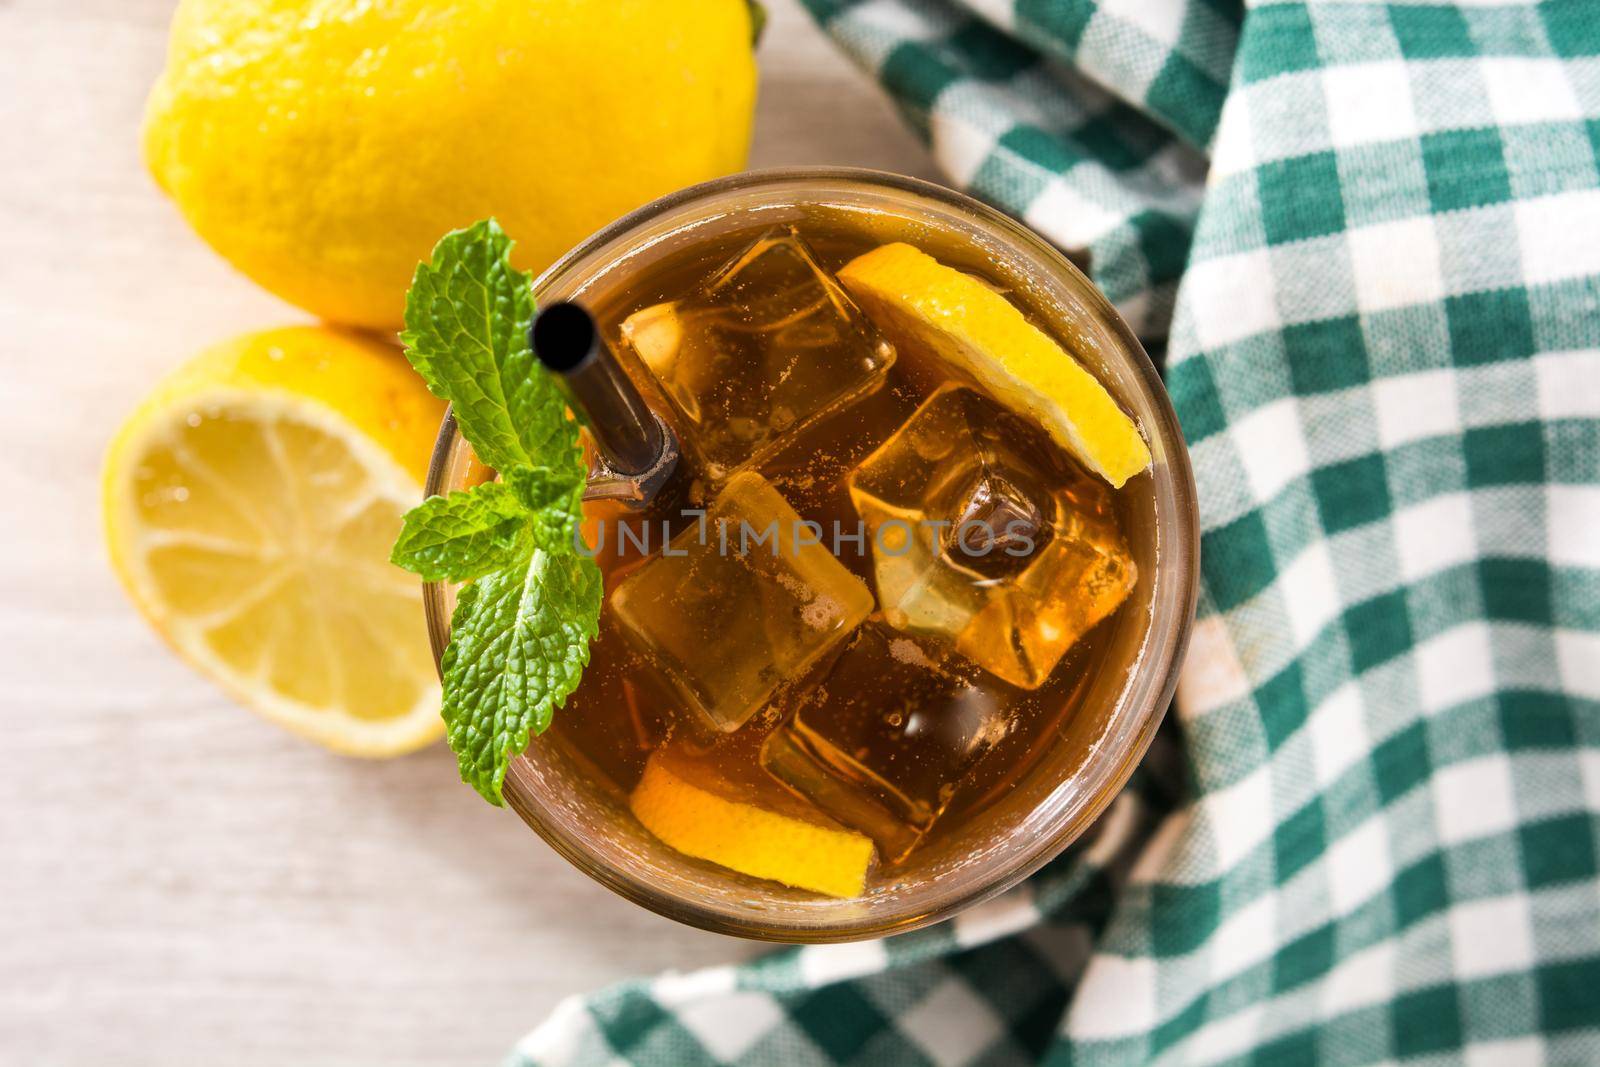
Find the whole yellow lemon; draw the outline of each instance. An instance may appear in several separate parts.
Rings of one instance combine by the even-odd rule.
[[[243,272],[279,296],[331,321],[383,329],[398,328],[412,271],[443,233],[493,214],[517,241],[517,266],[539,271],[595,229],[667,191],[740,169],[746,161],[756,85],[751,12],[744,0],[181,0],[173,22],[167,64],[148,102],[144,146],[150,170],[201,236]]]

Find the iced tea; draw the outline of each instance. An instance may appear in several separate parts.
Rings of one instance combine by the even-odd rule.
[[[788,812],[868,836],[874,844],[873,878],[889,879],[935,827],[983,817],[984,798],[1022,772],[1075,708],[1085,677],[1102,667],[1114,617],[1139,576],[1122,529],[1131,520],[1115,491],[1084,469],[1040,429],[930,351],[886,336],[836,279],[839,268],[883,241],[844,218],[817,212],[802,222],[730,232],[642,273],[593,310],[620,358],[677,430],[685,450],[690,511],[635,513],[596,504],[587,531],[607,578],[602,630],[582,685],[545,739],[572,747],[619,796],[633,792],[651,759],[668,759],[681,777],[744,805]],[[952,250],[923,242],[937,260]]]
[[[594,239],[536,285],[540,295],[582,302],[638,389],[675,432],[684,455],[672,491],[643,511],[612,501],[588,501],[584,535],[605,576],[601,623],[580,687],[509,772],[506,799],[570,859],[631,898],[701,926],[787,940],[850,938],[925,923],[1021,877],[1088,827],[1140,756],[1169,697],[1193,605],[1194,508],[1181,441],[1149,364],[1103,299],[1055,254],[977,204],[918,183],[844,171],[734,178],[666,200]],[[938,344],[924,343],[852,290],[850,263],[896,243],[909,245],[1002,298],[1106,385],[1149,446],[1150,468],[1114,488],[1042,425],[1038,413]],[[447,434],[431,490],[468,478],[461,442]],[[727,838],[741,834],[765,844],[731,851]],[[822,857],[796,872],[793,854]]]

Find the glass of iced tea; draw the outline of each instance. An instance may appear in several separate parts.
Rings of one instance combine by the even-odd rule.
[[[1194,609],[1198,538],[1192,475],[1176,420],[1151,362],[1105,298],[1058,250],[995,210],[939,186],[873,171],[801,169],[744,174],[688,189],[648,205],[587,240],[534,283],[540,307],[569,301],[585,307],[623,371],[676,437],[682,456],[668,491],[646,506],[597,490],[586,504],[584,535],[606,578],[600,630],[580,687],[507,773],[504,796],[525,821],[572,863],[615,891],[666,916],[715,931],[778,941],[823,942],[879,936],[935,922],[1019,882],[1087,831],[1142,757],[1170,700]],[[447,419],[427,488],[440,494],[490,477]],[[435,583],[425,594],[435,652],[447,644],[454,589]],[[953,335],[921,322],[965,301],[986,311]]]

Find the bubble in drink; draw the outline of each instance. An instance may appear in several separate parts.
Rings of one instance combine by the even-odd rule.
[[[1010,729],[1013,689],[997,684],[960,658],[914,640],[874,619],[860,627],[817,687],[800,696],[787,722],[767,738],[761,753],[762,767],[834,819],[873,838],[886,862],[902,859],[934,824],[977,763]]]
[[[770,454],[788,435],[881,386],[895,355],[801,238],[788,228],[768,232],[714,273],[705,284],[685,297],[647,307],[625,318],[620,329],[623,340],[659,380],[714,478],[724,478]]]
[[[1119,606],[1136,582],[1136,569],[1112,510],[1109,490],[1064,459],[1036,428],[968,387],[949,383],[930,396],[912,417],[849,476],[850,497],[872,533],[876,591],[885,619],[899,631],[942,637],[964,656],[1006,682],[1030,690],[1041,685],[1070,646]]]
[[[800,677],[847,636],[873,609],[869,588],[820,545],[796,536],[801,519],[783,497],[761,476],[749,471],[732,479],[713,502],[702,524],[692,525],[675,536],[668,551],[653,558],[618,584],[609,602],[620,629],[650,665],[706,723],[717,731],[735,731],[768,702],[781,684]]]

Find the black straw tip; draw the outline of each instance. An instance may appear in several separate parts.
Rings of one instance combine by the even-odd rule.
[[[580,305],[570,302],[557,302],[547,306],[536,315],[530,331],[531,346],[536,356],[545,367],[555,372],[565,374],[575,369],[594,351],[597,335],[596,325],[591,315]]]

